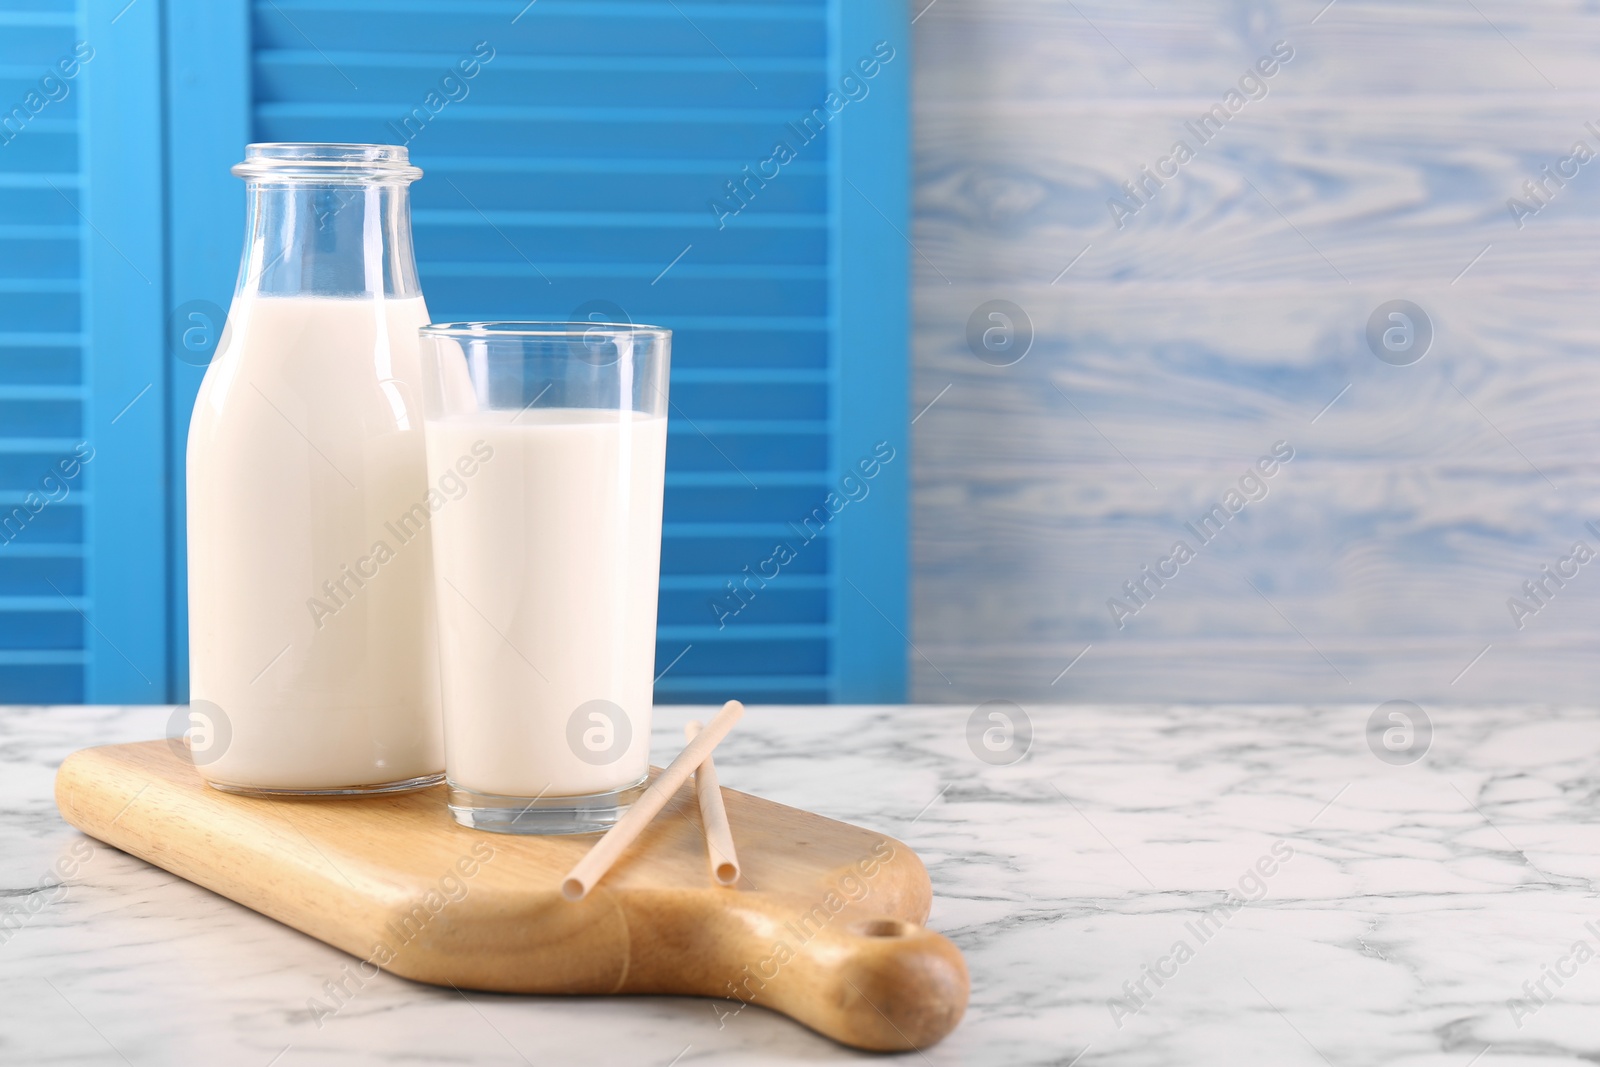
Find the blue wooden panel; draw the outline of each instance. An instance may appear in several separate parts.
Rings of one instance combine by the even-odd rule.
[[[307,52],[307,40],[338,53],[439,52],[442,43],[460,41],[467,47],[492,31],[497,49],[501,38],[535,56],[656,57],[710,57],[706,38],[735,60],[817,58],[827,46],[824,7],[819,3],[666,4],[658,0],[611,2],[600,0],[545,0],[511,25],[506,3],[397,3],[351,0],[279,0],[273,4],[257,4],[253,29],[257,50]],[[633,96],[635,104],[652,98]]]
[[[939,2],[918,22],[917,262],[916,365],[916,455],[916,630],[915,693],[920,699],[1115,700],[1589,700],[1600,677],[1592,650],[1599,590],[1585,570],[1519,631],[1506,602],[1583,538],[1592,546],[1599,336],[1592,312],[1600,190],[1588,165],[1521,229],[1505,205],[1580,140],[1600,144],[1579,101],[1600,84],[1600,30],[1586,6],[1339,1],[1311,25],[1322,4]],[[1159,559],[1276,439],[1293,442],[1297,457],[1214,543],[1119,629],[1106,604]],[[1295,47],[1294,60],[1120,230],[1106,205],[1279,39]],[[1395,297],[1422,304],[1436,329],[1430,354],[1410,368],[1380,363],[1364,338],[1369,315]],[[1018,303],[1033,320],[1034,348],[1014,367],[986,365],[968,347],[967,317],[993,298]]]
[[[665,230],[703,230],[709,195],[724,191],[730,174],[737,175],[745,161],[651,159],[647,164],[618,168],[619,160],[597,159],[550,170],[536,169],[524,160],[487,159],[471,163],[448,161],[428,173],[441,179],[437,185],[415,187],[416,222],[480,225],[485,214],[499,225],[555,227],[567,241],[580,241],[579,247],[635,247],[635,238],[628,236],[640,223]],[[719,232],[730,240],[706,244],[710,253],[738,250],[742,241],[785,238],[798,247],[821,226],[821,220],[803,214],[826,209],[827,187],[822,167],[795,162],[791,181],[769,183],[745,210],[746,227]],[[590,212],[599,217],[574,218],[574,212]],[[767,234],[765,230],[798,230],[791,234]],[[742,234],[743,228],[757,229],[756,234]],[[768,225],[750,226],[757,218]]]
[[[652,268],[650,277],[704,232],[704,218],[687,212],[673,219],[625,224],[609,221],[556,220],[523,222],[491,207],[459,180],[463,193],[485,213],[482,217],[470,209],[460,210],[461,198],[448,189],[458,208],[425,209],[416,214],[414,232],[418,256],[438,265],[464,263],[524,265],[526,254],[547,273],[558,274],[573,270],[575,266],[623,254],[633,261]],[[695,262],[700,266],[737,266],[758,260],[770,264],[815,264],[823,260],[827,233],[818,220],[816,226],[761,229],[751,226],[725,232],[726,241],[701,242]],[[580,192],[531,196],[521,202],[553,206],[556,200],[615,204],[615,198],[595,193],[593,184],[580,177],[562,184],[580,187]],[[654,187],[656,182],[646,178],[633,180]],[[805,203],[796,210],[815,210],[817,206]],[[494,221],[494,228],[484,224],[484,216]]]
[[[471,87],[468,95],[483,106],[527,109],[549,101],[584,101],[586,106],[623,108],[649,106],[637,93],[637,79],[648,76],[659,100],[678,108],[722,109],[730,97],[748,91],[742,75],[717,56],[632,58],[597,55],[543,55],[497,58],[496,78]],[[264,99],[317,106],[348,89],[341,74],[314,52],[301,51],[262,52],[255,65],[255,80]],[[430,51],[407,54],[354,54],[338,63],[360,87],[364,98],[411,106],[419,77],[426,79],[458,58],[435,45]],[[813,56],[792,60],[745,60],[751,78],[759,75],[763,106],[804,112],[825,94],[822,62]]]
[[[19,437],[38,437],[61,433],[71,436],[79,436],[82,432],[82,405],[74,401],[30,400],[0,401],[0,424]]]
[[[242,249],[245,220],[244,184],[229,171],[243,156],[243,145],[250,141],[250,52],[247,5],[241,1],[167,0],[166,56],[168,204],[169,314],[217,315],[230,305]],[[188,698],[186,493],[185,452],[190,415],[205,368],[200,357],[173,342],[178,333],[169,326],[164,338],[170,405],[167,469],[171,588],[168,651],[174,699]]]
[[[29,283],[10,292],[0,288],[0,320],[25,327],[29,332],[70,333],[80,330],[83,322],[82,296],[75,285],[66,288],[53,287],[42,281]]]
[[[80,703],[86,700],[85,695],[81,658],[76,662],[65,659],[55,663],[41,662],[48,657],[34,652],[28,658],[39,662],[28,664],[14,664],[0,660],[0,692],[9,703],[28,704],[55,703]]]
[[[667,663],[685,643],[694,642],[699,663],[694,671],[686,671],[675,680],[675,685],[706,685],[713,675],[768,677],[810,677],[815,687],[817,678],[825,676],[831,658],[830,635],[826,626],[796,624],[782,626],[740,627],[737,639],[715,641],[716,628],[699,625],[675,626],[662,624],[657,653],[658,662]]]
[[[74,613],[62,612],[46,597],[41,599],[40,610],[12,610],[0,613],[0,647],[16,650],[34,650],[38,649],[61,650],[65,649],[78,650],[83,648],[85,623],[82,617]]]
[[[0,433],[0,502],[27,498],[32,469],[88,441],[96,451],[77,490],[31,517],[23,534],[0,548],[0,699],[166,700],[187,695],[183,457],[189,411],[203,369],[168,346],[167,318],[182,307],[228,304],[242,231],[243,185],[226,172],[249,140],[389,140],[459,59],[486,40],[496,51],[462,96],[418,129],[409,146],[428,176],[415,189],[418,258],[435,317],[565,318],[596,299],[677,331],[661,617],[660,699],[814,701],[898,696],[905,654],[844,605],[848,576],[904,628],[904,553],[881,550],[904,532],[903,476],[897,468],[873,484],[874,501],[834,524],[826,502],[867,441],[904,439],[904,253],[888,233],[904,226],[907,61],[886,67],[848,123],[820,110],[858,56],[889,35],[905,57],[903,13],[885,0],[845,8],[838,0],[544,1],[515,17],[504,3],[419,0],[142,1],[0,0],[0,102],[25,91],[58,53],[87,38],[97,50],[82,79],[0,149]],[[724,626],[711,605],[785,541],[800,551]],[[800,142],[797,158],[765,182],[746,177],[786,137]],[[876,203],[870,215],[848,206],[845,176]],[[748,203],[729,213],[730,182],[741,182]],[[826,131],[800,139],[792,131],[808,120]]]
[[[717,579],[712,588],[722,588],[722,583],[739,576],[742,563],[765,558],[770,553],[774,537],[784,537],[787,527],[779,523],[764,529],[739,529],[724,531],[691,526],[686,529],[669,523],[664,532],[662,569],[667,576],[692,576]],[[785,573],[801,579],[830,574],[831,547],[824,539],[786,566]],[[672,577],[664,578],[664,586],[670,585]],[[760,524],[736,524],[745,527],[755,527]]]
[[[7,589],[7,596],[26,598],[80,597],[85,591],[81,556],[71,555],[31,555],[20,557],[0,558],[0,587]],[[81,643],[72,647],[83,649]]]
[[[910,455],[907,360],[910,326],[909,295],[883,280],[903,278],[908,271],[910,219],[909,139],[911,45],[906,4],[839,1],[833,68],[835,85],[850,75],[861,81],[862,63],[884,60],[867,99],[840,114],[834,180],[834,215],[839,236],[833,259],[836,328],[834,358],[839,383],[834,471],[861,481],[861,463],[878,472],[870,480],[870,494],[841,514],[837,530],[840,579],[835,605],[838,623],[837,690],[842,701],[895,702],[905,699],[908,660]]]
[[[747,309],[750,314],[781,318],[824,315],[827,308],[827,284],[820,278],[761,278],[755,268],[744,272],[733,266],[711,277],[695,277],[693,270],[676,271],[652,286],[649,264],[626,265],[615,271],[588,271],[559,274],[544,271],[550,282],[540,279],[538,269],[524,262],[494,270],[488,265],[473,265],[463,274],[437,264],[419,264],[419,272],[426,296],[441,307],[475,307],[484,309],[479,318],[528,318],[528,309],[536,297],[541,306],[571,310],[590,300],[605,299],[624,308],[635,321],[654,322],[678,315],[716,315],[731,306]]]
[[[40,279],[78,279],[82,268],[78,237],[73,227],[52,228],[71,231],[65,234],[50,233],[37,235],[19,232],[20,228],[13,228],[9,233],[0,229],[0,280],[31,278]]]
[[[0,381],[12,385],[69,385],[82,380],[82,350],[74,339],[63,339],[56,343],[12,342],[0,335]]]
[[[42,174],[24,173],[16,164],[14,152],[21,152],[29,144],[42,138],[49,139],[49,134],[32,127],[27,130],[27,138],[20,137],[5,146],[5,168],[0,169],[0,226],[36,228],[42,227],[75,229],[82,222],[75,209],[81,204],[74,137],[74,151],[62,161],[70,170],[64,173]]]
[[[84,699],[87,651],[85,619],[85,510],[93,498],[84,477],[60,482],[58,466],[86,435],[81,331],[84,321],[85,266],[79,142],[86,71],[74,65],[74,78],[61,79],[58,63],[74,59],[74,45],[86,36],[76,3],[0,0],[0,703]]]
[[[772,323],[759,330],[743,327],[735,323],[687,323],[675,332],[674,371],[702,368],[743,368],[752,362],[752,353],[759,353],[759,366],[775,371],[794,368],[828,368],[828,332],[823,324],[807,327]]]
[[[829,621],[830,605],[828,591],[820,581],[808,584],[798,577],[791,577],[781,586],[760,597],[739,618],[740,624],[748,626],[769,623],[792,623],[825,624]],[[702,625],[707,619],[706,600],[725,595],[722,580],[714,577],[707,579],[669,579],[663,583],[658,620],[663,627]]]
[[[84,502],[80,499],[45,508],[31,519],[17,536],[6,542],[5,552],[8,556],[32,559],[39,552],[54,549],[63,554],[80,550],[84,547],[87,525],[84,515]],[[18,502],[12,498],[0,512],[0,518],[9,517],[16,514]],[[70,456],[70,446],[61,454]],[[70,607],[63,603],[62,610],[69,611]],[[32,569],[30,564],[23,564],[23,569]],[[13,527],[7,527],[7,535],[11,533]]]
[[[725,473],[730,463],[748,472],[779,470],[817,471],[825,468],[829,451],[827,435],[821,432],[799,433],[776,432],[762,433],[721,432],[680,424],[671,438],[668,456],[668,471],[674,474],[681,471]]]
[[[114,703],[162,702],[168,699],[168,634],[167,393],[162,341],[165,315],[163,154],[160,55],[161,6],[153,3],[127,5],[125,0],[85,0],[85,37],[95,46],[95,59],[84,68],[84,247],[89,399],[83,431],[95,453],[84,474],[95,497],[88,513],[87,609],[93,624],[89,629],[86,692],[90,701]]]
[[[860,57],[891,35],[904,57],[904,16],[887,0],[847,6],[832,0],[676,3],[543,0],[517,18],[501,4],[277,0],[252,5],[253,139],[389,141],[453,64],[483,40],[495,53],[442,110],[415,129],[409,148],[427,175],[413,190],[419,268],[434,318],[568,318],[585,302],[607,300],[633,319],[672,326],[676,334],[663,572],[660,700],[722,699],[735,690],[757,700],[892,699],[903,691],[904,573],[904,464],[874,484],[874,502],[812,540],[794,532],[819,513],[865,442],[892,439],[904,448],[906,271],[902,241],[874,210],[845,207],[844,171],[905,229],[908,62],[884,67],[852,127],[818,110]],[[785,538],[802,548],[750,605],[719,629],[714,605],[726,583],[763,564]],[[818,128],[776,178],[760,182],[745,177],[808,117]],[[841,610],[846,572],[875,598],[895,624]],[[747,203],[721,219],[711,203],[742,181]]]

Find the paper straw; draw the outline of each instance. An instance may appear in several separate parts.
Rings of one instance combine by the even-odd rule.
[[[695,771],[696,790],[707,848],[708,861],[713,879],[721,885],[732,886],[739,880],[740,868],[722,794],[719,786],[713,758],[708,755]],[[690,721],[685,728],[686,737],[691,741],[702,731],[702,724],[698,721]]]
[[[619,857],[659,812],[699,765],[703,763],[744,713],[741,702],[729,700],[694,739],[678,755],[619,820],[570,871],[562,881],[561,890],[566,898],[574,901],[582,899],[606,873]]]

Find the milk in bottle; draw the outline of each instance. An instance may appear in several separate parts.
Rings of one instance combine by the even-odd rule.
[[[192,748],[197,769],[216,787],[246,792],[373,792],[417,787],[438,780],[443,764],[430,540],[430,500],[420,408],[417,328],[429,319],[415,275],[407,187],[419,175],[402,147],[370,145],[254,144],[234,173],[248,180],[248,229],[240,277],[225,333],[199,391],[188,435],[187,472]]]

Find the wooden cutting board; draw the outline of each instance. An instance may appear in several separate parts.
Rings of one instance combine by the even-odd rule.
[[[187,758],[160,740],[82,750],[66,759],[56,777],[56,802],[67,821],[85,833],[350,953],[369,978],[375,966],[426,983],[514,994],[684,994],[726,998],[777,1010],[844,1044],[881,1051],[926,1047],[952,1031],[964,1012],[969,986],[964,959],[951,941],[924,928],[932,892],[925,867],[908,846],[884,835],[730,790],[723,791],[745,876],[736,888],[717,887],[710,876],[691,782],[586,899],[572,903],[561,896],[560,879],[596,837],[525,837],[484,833],[459,826],[447,810],[443,785],[409,794],[356,798],[263,799],[228,795],[205,786]]]

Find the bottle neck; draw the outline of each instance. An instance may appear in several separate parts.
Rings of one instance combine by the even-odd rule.
[[[248,230],[237,290],[240,295],[377,297],[420,297],[412,240],[408,185],[402,182],[251,182],[248,186]]]

